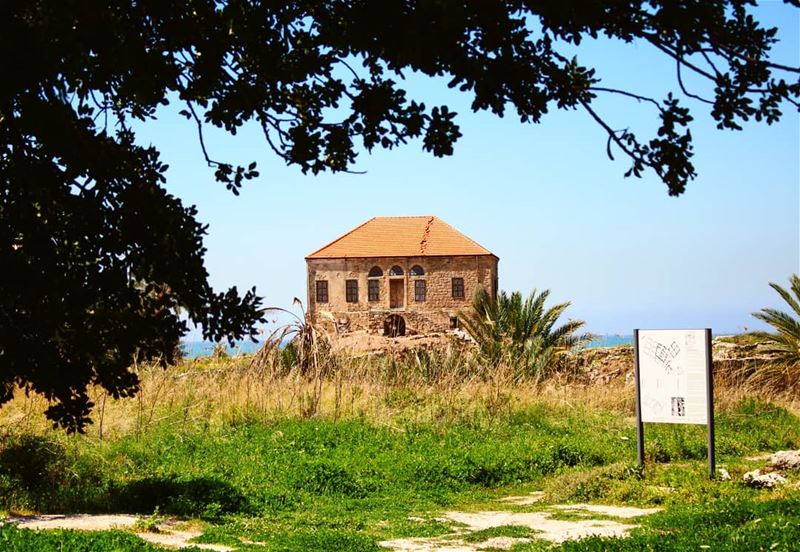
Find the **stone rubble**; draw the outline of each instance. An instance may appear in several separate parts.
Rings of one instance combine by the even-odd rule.
[[[779,451],[773,454],[771,458],[771,466],[777,469],[795,469],[800,468],[800,450]]]
[[[756,488],[774,488],[775,486],[784,484],[788,481],[781,474],[774,472],[763,473],[758,469],[748,472],[743,475],[743,482],[749,486]]]

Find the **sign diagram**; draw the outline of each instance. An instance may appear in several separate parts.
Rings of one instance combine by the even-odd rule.
[[[708,424],[707,376],[708,362],[705,330],[638,330],[639,367],[639,385],[641,405],[641,422],[649,422],[691,424]]]

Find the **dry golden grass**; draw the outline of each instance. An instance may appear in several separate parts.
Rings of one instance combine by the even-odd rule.
[[[141,390],[135,398],[112,400],[100,388],[92,389],[94,424],[86,430],[104,439],[145,431],[155,425],[168,424],[176,429],[218,426],[250,420],[270,421],[279,419],[317,417],[331,419],[363,417],[381,425],[392,425],[399,420],[442,423],[465,418],[479,418],[490,422],[501,414],[545,403],[555,406],[610,411],[634,416],[634,389],[629,367],[587,365],[582,359],[564,367],[540,382],[521,379],[507,366],[485,367],[467,351],[445,348],[438,351],[376,357],[324,353],[301,370],[280,360],[279,352],[256,363],[252,357],[189,360],[164,370],[154,365],[134,366],[141,379]],[[800,401],[796,396],[767,394],[745,384],[735,366],[718,365],[716,380],[716,403],[718,411],[739,403],[744,396],[765,398],[800,413]],[[0,425],[6,432],[44,432],[49,426],[42,413],[48,405],[42,397],[20,393],[0,410]]]

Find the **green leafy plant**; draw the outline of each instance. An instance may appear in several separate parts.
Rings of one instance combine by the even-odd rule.
[[[157,505],[152,514],[146,517],[139,516],[133,526],[133,529],[138,532],[161,533],[160,524],[164,523],[165,519],[164,517],[160,515],[159,508]]]
[[[459,315],[464,328],[477,343],[484,358],[491,363],[506,363],[520,370],[522,375],[539,377],[555,366],[565,354],[590,338],[590,334],[575,334],[586,323],[581,320],[570,320],[559,326],[555,325],[571,303],[565,302],[546,309],[545,304],[550,292],[546,290],[539,293],[534,289],[524,301],[520,291],[509,294],[502,292],[494,298],[483,288],[478,288],[473,299],[472,309]]]
[[[771,334],[765,344],[765,351],[771,354],[772,358],[762,367],[754,372],[751,378],[754,382],[776,391],[791,391],[800,389],[800,278],[796,273],[789,277],[790,289],[787,290],[775,283],[769,284],[790,307],[792,312],[786,312],[771,308],[764,308],[759,312],[753,313],[753,316],[773,327],[777,333]]]

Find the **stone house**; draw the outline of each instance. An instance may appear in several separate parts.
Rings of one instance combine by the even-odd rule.
[[[311,322],[326,325],[339,331],[364,330],[391,336],[442,331],[458,327],[457,312],[468,307],[477,286],[482,286],[494,297],[498,288],[498,257],[436,216],[412,216],[407,217],[377,217],[369,220],[306,257],[308,285],[308,312]]]

